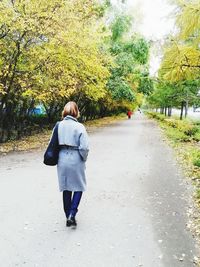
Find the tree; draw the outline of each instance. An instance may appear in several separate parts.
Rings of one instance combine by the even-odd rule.
[[[140,67],[145,65],[148,61],[148,56],[149,48],[148,44],[142,37],[135,35],[128,37],[128,32],[129,34],[131,24],[131,20],[129,16],[123,16],[117,16],[111,25],[111,31],[112,33],[110,43],[110,50],[111,54],[115,57],[114,65],[111,69],[111,76],[108,82],[108,87],[114,99],[119,101],[126,100],[132,102],[136,99],[137,88],[139,83],[139,77],[137,83],[135,78],[139,76],[135,74],[141,74]]]
[[[166,116],[167,112],[167,108],[168,110],[168,115],[171,116],[171,109],[174,108],[181,108],[180,119],[184,118],[183,117],[183,113],[185,108],[185,117],[187,116],[188,106],[194,104],[197,100],[198,91],[199,85],[199,80],[195,81],[168,82],[163,80],[158,80],[155,84],[155,89],[153,93],[148,97],[148,101],[151,107],[156,108],[160,108],[162,113],[166,112],[165,113]]]
[[[35,119],[30,117],[31,111],[36,104],[41,104],[45,107],[48,118],[48,123],[53,122],[58,118],[65,103],[69,100],[75,100],[78,104],[81,111],[82,120],[113,113],[131,106],[137,97],[137,90],[140,80],[139,76],[146,67],[149,47],[144,38],[135,35],[130,39],[128,29],[131,24],[131,18],[124,16],[118,16],[112,24],[110,33],[106,28],[103,17],[107,10],[111,8],[110,1],[101,1],[102,5],[97,0],[73,0],[65,1],[25,0],[1,0],[0,5],[0,22],[0,142],[13,138],[18,138],[26,133],[26,129],[35,127]]]
[[[199,21],[200,13],[200,6],[199,1],[194,0],[190,1],[184,0],[178,0],[174,1],[177,6],[176,17],[176,24],[178,29],[178,33],[173,37],[171,37],[166,46],[162,63],[160,71],[160,74],[164,79],[173,81],[188,80],[199,78],[200,74],[200,51],[199,47],[200,33],[200,19]]]
[[[0,4],[0,10],[1,14],[0,23],[0,44],[1,48],[0,57],[0,140],[4,140],[9,138],[15,129],[18,136],[29,122],[28,112],[36,103],[43,102],[46,108],[50,121],[54,120],[55,114],[59,114],[64,102],[71,97],[77,94],[96,101],[106,95],[106,85],[109,74],[108,64],[110,67],[111,61],[111,57],[104,51],[100,50],[100,44],[103,37],[103,33],[99,31],[98,24],[94,27],[96,21],[99,17],[98,6],[95,1],[85,1],[81,0],[69,1],[47,1],[42,0],[20,1],[19,0],[13,1],[3,0]]]
[[[154,82],[152,78],[150,78],[149,74],[146,70],[146,72],[142,72],[139,78],[139,81],[138,92],[143,94],[147,96],[151,94],[153,92],[154,86]]]
[[[200,51],[199,46],[200,34],[200,8],[199,1],[194,0],[190,1],[184,0],[174,0],[173,3],[175,3],[177,7],[175,15],[176,19],[177,33],[173,36],[169,37],[164,47],[164,54],[159,71],[160,86],[160,100],[156,96],[149,100],[162,104],[168,105],[169,98],[171,107],[177,107],[181,108],[180,120],[183,118],[183,112],[185,108],[185,118],[187,115],[188,106],[198,102],[198,98],[200,70]],[[164,84],[171,85],[166,87],[162,85]],[[170,86],[174,89],[169,90]]]

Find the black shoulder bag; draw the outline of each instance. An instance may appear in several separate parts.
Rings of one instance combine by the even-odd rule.
[[[43,163],[46,165],[53,166],[57,165],[58,161],[59,153],[59,149],[58,134],[58,130],[59,122],[57,122],[55,127],[53,131],[51,139],[45,152],[44,157]]]

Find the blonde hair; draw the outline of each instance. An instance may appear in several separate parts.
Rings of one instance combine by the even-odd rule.
[[[79,114],[79,112],[78,107],[76,103],[72,101],[69,101],[64,107],[63,111],[62,112],[62,118],[66,117],[67,115],[74,116],[72,117],[77,118]]]

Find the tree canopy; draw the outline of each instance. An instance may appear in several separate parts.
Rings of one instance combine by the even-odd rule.
[[[189,105],[194,105],[199,103],[200,75],[200,49],[199,45],[200,37],[200,5],[199,1],[193,0],[189,1],[185,0],[174,0],[173,2],[176,6],[174,14],[176,21],[176,32],[173,36],[168,36],[163,48],[163,56],[159,72],[159,78],[156,82],[155,90],[152,95],[148,99],[150,104],[155,107],[160,107],[162,112],[165,109],[170,109],[173,107],[181,108],[180,119],[183,115],[183,110],[185,107],[185,115],[187,115],[187,110]]]
[[[96,116],[101,116],[127,108],[127,105],[132,105],[136,99],[135,95],[140,81],[133,78],[135,73],[142,73],[141,69],[148,61],[148,54],[149,46],[144,38],[135,35],[129,39],[128,35],[131,25],[131,17],[116,15],[110,23],[105,23],[104,15],[111,6],[109,1],[100,2],[93,0],[71,0],[67,1],[61,0],[57,1],[31,0],[1,0],[0,5],[0,97],[0,141],[15,137],[19,137],[23,131],[30,123],[30,111],[38,104],[44,105],[48,117],[48,121],[52,122],[59,117],[64,104],[71,99],[77,101],[82,115],[82,119],[92,118]]]
[[[185,0],[178,0],[174,1],[177,6],[176,13],[175,12],[176,19],[177,33],[175,36],[171,36],[166,44],[164,55],[160,71],[160,74],[164,79],[174,81],[186,80],[190,80],[195,79],[200,77],[200,50],[199,46],[200,36],[200,5],[199,1],[193,0],[189,1]]]

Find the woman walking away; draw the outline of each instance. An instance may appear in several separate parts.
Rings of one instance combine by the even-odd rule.
[[[76,220],[76,215],[83,191],[87,190],[86,189],[85,164],[87,158],[89,149],[88,144],[88,136],[85,127],[80,123],[77,120],[79,113],[76,103],[71,101],[66,104],[62,113],[63,120],[59,123],[58,132],[59,150],[59,157],[57,167],[59,186],[60,191],[63,192],[63,205],[65,214],[67,219],[66,224],[67,227],[77,225]]]

